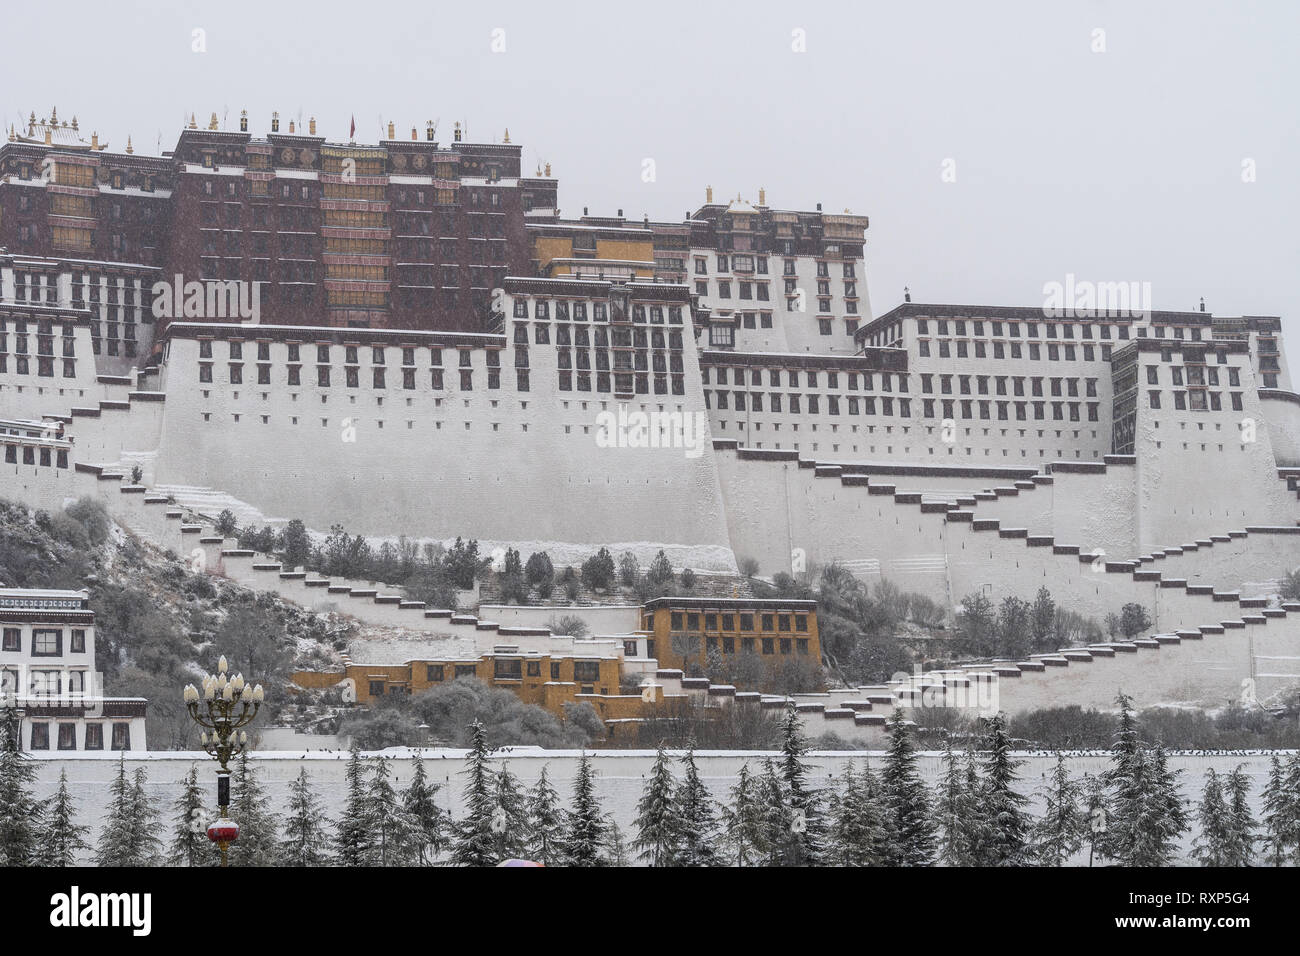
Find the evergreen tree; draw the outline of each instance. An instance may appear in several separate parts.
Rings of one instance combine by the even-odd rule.
[[[131,829],[131,808],[132,788],[126,773],[123,753],[119,758],[118,773],[109,787],[110,799],[108,805],[108,812],[96,847],[96,866],[119,866],[134,865]]]
[[[566,823],[564,835],[564,852],[567,865],[574,866],[599,866],[603,863],[602,849],[607,836],[607,826],[594,791],[594,776],[589,757],[584,751],[581,757],[577,775],[575,781],[572,808],[566,815]]]
[[[976,852],[979,795],[978,778],[971,787],[965,771],[952,747],[951,737],[945,734],[944,761],[944,774],[938,783],[934,811],[938,840],[937,860],[948,866],[969,866],[974,864]]]
[[[987,755],[985,762],[985,785],[980,796],[987,821],[989,838],[981,849],[980,862],[985,865],[1000,866],[1017,866],[1026,862],[1029,821],[1024,809],[1027,799],[1013,788],[1018,778],[1017,770],[1022,762],[1012,759],[1010,738],[1007,732],[1005,715],[999,713],[985,720]]]
[[[504,833],[497,836],[503,859],[520,859],[526,857],[531,840],[526,797],[516,778],[503,763],[496,779],[496,793],[497,805],[505,814],[506,828]]]
[[[674,781],[665,747],[661,741],[649,779],[638,803],[636,820],[637,836],[632,845],[641,860],[646,861],[652,866],[671,866],[675,864],[679,848],[680,828],[679,805],[674,799]]]
[[[671,583],[675,575],[674,570],[664,551],[660,550],[646,572],[646,577],[651,584],[657,588]]]
[[[1289,863],[1300,863],[1300,753],[1292,755],[1285,769],[1276,755],[1271,758],[1269,780],[1263,792],[1264,818],[1262,841],[1267,862],[1273,866],[1283,866]]]
[[[1112,748],[1112,767],[1104,776],[1109,785],[1116,786],[1131,770],[1130,764],[1136,757],[1142,745],[1137,729],[1131,697],[1121,692],[1117,696],[1115,701],[1120,710],[1120,722]]]
[[[1214,769],[1210,767],[1202,792],[1202,798],[1197,811],[1197,820],[1200,830],[1192,849],[1192,855],[1201,865],[1218,867],[1232,865],[1229,861],[1231,855],[1232,829],[1229,809],[1224,800],[1223,789],[1220,779]]]
[[[780,768],[785,802],[789,809],[792,824],[786,836],[785,864],[813,866],[822,864],[826,841],[826,825],[818,792],[810,789],[806,783],[807,769],[803,761],[806,745],[801,731],[796,709],[789,707],[784,724]]]
[[[492,829],[492,819],[496,809],[494,781],[488,763],[490,751],[487,746],[485,730],[479,720],[472,724],[472,745],[467,766],[462,774],[466,779],[463,801],[466,809],[466,816],[454,825],[451,859],[456,866],[492,866],[500,861],[497,836]]]
[[[372,836],[368,802],[365,794],[364,765],[361,757],[359,744],[354,742],[350,753],[346,776],[347,793],[343,813],[338,822],[334,846],[335,858],[338,865],[348,867],[366,866],[370,861]]]
[[[684,866],[712,866],[720,862],[714,845],[718,826],[711,793],[701,780],[695,761],[692,742],[682,760],[685,769],[682,782],[674,797],[678,824],[679,842],[675,862]]]
[[[887,848],[891,840],[891,832],[884,808],[880,783],[868,762],[865,762],[859,778],[859,787],[863,804],[863,811],[868,820],[866,828],[868,840],[865,850],[868,866],[884,866],[887,854]]]
[[[304,768],[289,788],[288,811],[279,848],[279,865],[299,867],[319,867],[329,865],[330,859],[327,833],[329,822],[311,786],[307,772]]]
[[[838,795],[831,814],[830,862],[837,866],[858,867],[880,865],[880,811],[866,787],[867,782],[856,775],[851,762],[845,765],[844,788]]]
[[[1044,586],[1040,586],[1030,610],[1030,623],[1034,647],[1038,650],[1052,650],[1051,644],[1054,632],[1054,626],[1056,615],[1056,607],[1048,589]]]
[[[182,782],[182,792],[172,806],[176,819],[173,829],[173,838],[168,850],[168,864],[175,866],[207,866],[214,862],[214,846],[207,837],[206,830],[210,815],[204,804],[196,765],[192,764],[188,773]]]
[[[269,801],[245,750],[240,755],[231,783],[231,817],[239,825],[239,837],[228,849],[230,866],[274,866],[277,861],[278,839],[278,819],[269,808]]]
[[[89,851],[90,847],[85,838],[89,831],[87,827],[75,824],[75,807],[67,788],[66,771],[61,770],[58,790],[45,804],[41,818],[40,846],[35,858],[36,865],[47,867],[71,867],[77,865],[79,854]]]
[[[1256,843],[1259,839],[1253,831],[1259,826],[1254,819],[1248,801],[1250,782],[1240,764],[1230,773],[1225,790],[1225,797],[1228,801],[1231,839],[1230,844],[1230,865],[1244,867],[1250,866],[1252,862]]]
[[[529,851],[530,859],[549,867],[562,864],[561,839],[563,822],[557,793],[548,780],[547,768],[543,767],[537,783],[529,792],[527,802],[530,842]]]
[[[143,767],[137,768],[129,782],[125,773],[124,758],[120,758],[118,778],[110,788],[113,799],[98,851],[98,865],[137,866],[153,866],[159,863],[162,853],[162,844],[157,834],[159,813],[146,789],[147,775]],[[109,837],[109,860],[104,859],[105,837]],[[111,836],[109,831],[116,831],[116,836]]]
[[[927,792],[916,765],[916,757],[909,723],[904,720],[900,709],[895,709],[889,720],[890,741],[881,778],[882,797],[891,839],[886,851],[886,866],[927,866],[933,861],[935,838]]]
[[[759,788],[759,799],[763,808],[763,838],[760,845],[766,850],[766,865],[774,867],[783,865],[792,820],[792,816],[781,779],[771,758],[764,758],[764,771]]]
[[[1082,786],[1069,777],[1063,753],[1057,751],[1056,762],[1048,782],[1042,789],[1041,793],[1045,807],[1045,813],[1033,830],[1034,851],[1041,866],[1064,866],[1082,847],[1088,828],[1088,821],[1081,809]]]
[[[605,861],[607,865],[615,867],[626,867],[630,865],[626,843],[621,830],[611,814],[606,817],[607,834],[606,841],[607,851]]]
[[[436,802],[439,785],[428,780],[421,755],[417,750],[414,757],[411,783],[403,794],[403,807],[414,827],[412,835],[416,863],[421,866],[432,865],[442,849],[449,822],[447,814]]]
[[[1123,866],[1166,866],[1171,864],[1178,835],[1188,828],[1177,786],[1179,772],[1169,772],[1165,751],[1160,746],[1151,751],[1142,746],[1129,761],[1126,775],[1118,778],[1110,823],[1110,840],[1111,854]]]
[[[366,795],[367,808],[372,830],[372,864],[379,866],[400,866],[408,864],[416,855],[415,843],[416,826],[406,813],[402,802],[391,782],[387,759],[381,756],[374,761],[371,778]]]
[[[760,865],[764,860],[767,852],[766,813],[759,792],[761,783],[751,776],[748,764],[744,764],[738,773],[737,782],[730,790],[730,805],[723,808],[724,841],[730,852],[732,863],[738,867]]]
[[[1094,857],[1105,859],[1111,855],[1111,841],[1109,827],[1111,804],[1104,776],[1085,774],[1083,780],[1082,787],[1085,815],[1084,826],[1084,841],[1088,847],[1090,865]]]
[[[162,842],[159,838],[159,810],[146,789],[149,779],[144,767],[137,767],[131,781],[131,844],[135,849],[135,861],[133,866],[158,866],[162,860]]]
[[[19,728],[17,717],[7,715],[0,722],[0,866],[26,866],[32,864],[38,852],[39,808],[32,794],[31,788],[37,773],[29,759],[20,751]]]

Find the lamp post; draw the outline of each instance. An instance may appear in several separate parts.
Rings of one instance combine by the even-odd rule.
[[[200,741],[205,751],[217,761],[219,819],[207,828],[208,838],[219,847],[222,868],[228,865],[228,846],[238,838],[239,825],[228,818],[230,770],[228,762],[244,751],[248,742],[247,732],[241,729],[254,719],[264,699],[263,686],[247,683],[241,673],[227,677],[228,663],[223,655],[219,660],[217,674],[203,677],[201,690],[190,684],[184,688],[184,699],[189,716],[202,728]]]

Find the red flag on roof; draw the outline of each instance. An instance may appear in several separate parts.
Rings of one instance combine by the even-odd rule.
[[[353,115],[351,119],[349,139],[352,140],[355,138],[355,116]]]

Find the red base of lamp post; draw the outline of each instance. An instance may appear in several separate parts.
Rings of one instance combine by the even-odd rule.
[[[221,856],[221,866],[227,866],[227,851],[229,844],[238,839],[239,827],[237,823],[223,816],[208,827],[207,832],[208,838],[218,846]]]

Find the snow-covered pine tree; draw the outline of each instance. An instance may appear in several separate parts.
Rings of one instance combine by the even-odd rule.
[[[529,858],[548,867],[562,865],[561,841],[563,822],[558,795],[549,781],[546,767],[544,766],[537,782],[529,792],[527,798],[530,837]]]
[[[269,808],[269,801],[245,749],[240,755],[232,778],[230,816],[239,826],[238,839],[230,845],[228,852],[230,866],[275,866],[278,853],[278,819]]]
[[[451,852],[451,863],[460,866],[493,866],[500,861],[497,836],[492,830],[492,818],[496,808],[493,776],[488,763],[490,751],[487,745],[485,729],[478,720],[471,726],[472,744],[467,766],[461,773],[466,779],[463,800],[466,811],[464,818],[454,824],[454,835]]]
[[[1164,750],[1159,745],[1153,751],[1141,746],[1127,762],[1126,774],[1118,777],[1110,822],[1110,843],[1112,856],[1123,866],[1170,866],[1178,837],[1188,827],[1177,786],[1178,773],[1169,771]]]
[[[1285,768],[1276,755],[1271,758],[1269,780],[1263,792],[1264,819],[1261,839],[1266,861],[1273,866],[1284,866],[1290,863],[1300,863],[1300,752],[1292,755]]]
[[[531,840],[526,798],[517,778],[511,772],[504,762],[496,778],[496,794],[497,806],[504,812],[506,819],[505,833],[498,835],[500,851],[504,859],[520,859],[525,857]]]
[[[865,761],[859,777],[859,786],[862,804],[862,813],[866,821],[864,825],[867,841],[865,845],[866,866],[883,866],[886,856],[886,849],[891,841],[891,832],[882,801],[882,793],[879,781],[871,768],[869,761]]]
[[[1088,847],[1090,865],[1093,858],[1105,859],[1111,856],[1111,837],[1109,827],[1112,810],[1111,801],[1104,775],[1084,774],[1081,791],[1084,809],[1084,843]]]
[[[1143,744],[1137,732],[1136,719],[1132,706],[1132,698],[1121,692],[1116,697],[1115,702],[1120,711],[1120,722],[1111,748],[1112,756],[1112,767],[1103,773],[1103,778],[1112,789],[1120,789],[1124,778],[1130,775],[1133,762],[1143,748]]]
[[[110,798],[106,815],[96,847],[96,865],[101,867],[138,865],[134,857],[131,828],[132,812],[132,788],[125,769],[124,754],[119,757],[118,773],[109,787]]]
[[[390,772],[387,759],[381,756],[373,762],[371,778],[365,795],[372,829],[372,864],[379,866],[406,866],[416,857],[415,842],[415,823],[407,815],[400,797],[390,781]]]
[[[611,813],[605,817],[607,829],[605,861],[606,865],[617,867],[626,867],[630,865],[626,843],[621,830]]]
[[[175,817],[172,840],[167,855],[169,866],[210,866],[215,862],[214,845],[206,836],[206,827],[211,822],[209,813],[204,806],[196,765],[191,764],[189,772],[182,782],[182,791],[172,806]]]
[[[164,857],[163,841],[159,837],[161,812],[147,789],[148,780],[145,768],[141,766],[134,771],[132,785],[132,799],[134,807],[133,818],[133,840],[138,856],[139,866],[156,866],[162,864]]]
[[[1230,817],[1231,837],[1230,845],[1231,849],[1229,865],[1246,867],[1251,866],[1255,851],[1255,845],[1259,838],[1255,834],[1258,824],[1254,819],[1248,802],[1250,781],[1240,764],[1230,774],[1224,789]]]
[[[681,761],[684,767],[683,779],[674,796],[679,836],[678,851],[675,855],[675,864],[685,866],[713,866],[720,862],[715,845],[718,826],[712,795],[701,779],[695,762],[692,741]]]
[[[762,865],[766,858],[766,814],[759,793],[761,783],[750,774],[748,764],[743,764],[738,774],[737,783],[730,789],[730,805],[723,808],[724,841],[730,855],[730,862],[736,866],[749,866]]]
[[[1218,867],[1231,865],[1228,861],[1231,856],[1232,829],[1229,810],[1224,798],[1222,782],[1214,769],[1209,768],[1196,814],[1199,832],[1193,844],[1192,855],[1201,865]]]
[[[984,721],[987,753],[984,764],[984,786],[981,796],[989,837],[980,850],[979,863],[991,866],[1018,866],[1027,862],[1028,834],[1031,822],[1024,808],[1028,798],[1014,789],[1018,778],[1017,770],[1022,762],[1011,758],[1011,741],[1007,731],[1005,714],[999,713]]]
[[[760,844],[766,851],[766,866],[783,866],[784,855],[788,842],[792,816],[783,784],[775,766],[770,758],[764,758],[764,774],[759,781],[759,800],[763,810],[763,838]]]
[[[831,822],[827,862],[832,865],[846,867],[860,867],[872,865],[871,857],[873,820],[872,815],[874,809],[864,797],[860,782],[849,761],[844,768],[842,789],[832,795],[833,802],[828,815]]]
[[[417,749],[414,757],[411,783],[403,794],[403,808],[414,824],[413,839],[416,857],[415,862],[422,866],[432,865],[442,850],[449,821],[447,813],[438,804],[436,799],[440,786],[427,778],[421,755]]]
[[[61,770],[58,790],[44,805],[41,814],[41,828],[38,851],[35,858],[36,865],[47,867],[70,867],[78,865],[79,855],[91,849],[85,838],[89,831],[87,827],[75,824],[75,806],[67,788],[66,771]]]
[[[594,775],[589,756],[583,751],[574,784],[572,807],[567,813],[564,835],[564,852],[566,865],[589,867],[602,865],[604,845],[607,838],[607,825],[595,794]]]
[[[32,794],[31,786],[36,776],[36,771],[30,760],[20,751],[19,730],[16,716],[0,721],[0,866],[26,866],[32,864],[38,850],[39,808]]]
[[[1155,772],[1156,791],[1159,797],[1159,805],[1162,811],[1161,827],[1165,835],[1165,858],[1171,862],[1180,836],[1191,828],[1185,800],[1181,794],[1180,781],[1183,771],[1174,771],[1169,768],[1167,751],[1161,744],[1157,744],[1153,757],[1153,765]]]
[[[346,776],[347,793],[343,812],[338,821],[334,845],[335,859],[338,865],[348,867],[364,866],[370,864],[372,853],[372,841],[371,824],[364,777],[364,765],[361,757],[359,744],[354,742],[350,753]]]
[[[806,746],[795,707],[789,707],[783,727],[780,767],[783,789],[792,820],[796,825],[791,826],[785,838],[785,865],[806,866],[820,865],[823,861],[826,842],[826,823],[821,805],[820,794],[807,785],[807,769],[803,761]],[[801,817],[803,822],[801,829],[797,824]]]
[[[1070,777],[1063,754],[1057,751],[1055,763],[1047,783],[1039,790],[1046,810],[1033,829],[1033,850],[1039,864],[1045,866],[1064,866],[1082,847],[1088,828],[1088,821],[1081,807],[1082,786]]]
[[[886,848],[885,863],[891,866],[926,866],[932,864],[935,848],[935,835],[926,788],[917,769],[910,724],[903,718],[901,709],[895,709],[888,722],[890,741],[880,779],[884,809],[891,840]]]
[[[674,798],[674,780],[664,743],[660,742],[649,778],[638,802],[636,819],[637,835],[632,845],[641,860],[658,867],[675,865],[680,839],[680,826],[679,807]]]
[[[316,795],[312,789],[309,776],[303,768],[298,777],[289,787],[288,811],[284,821],[283,834],[279,846],[278,865],[298,867],[319,867],[330,865],[328,830],[329,822]]]
[[[951,735],[944,734],[943,775],[937,783],[934,811],[937,833],[937,861],[947,866],[953,867],[974,865],[975,859],[979,806],[979,786],[977,772],[975,785],[971,786],[966,769],[953,749]],[[970,771],[976,771],[969,749],[967,753]]]

